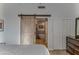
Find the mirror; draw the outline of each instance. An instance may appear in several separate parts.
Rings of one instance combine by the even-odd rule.
[[[79,38],[79,18],[76,18],[75,25],[75,37],[78,38]]]

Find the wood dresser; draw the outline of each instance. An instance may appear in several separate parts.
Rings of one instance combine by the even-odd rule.
[[[79,55],[79,39],[75,39],[75,37],[66,37],[66,51],[72,55]]]

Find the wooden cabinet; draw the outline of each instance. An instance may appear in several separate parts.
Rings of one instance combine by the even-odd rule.
[[[71,54],[74,55],[79,55],[79,39],[72,38],[70,37],[66,37],[66,51]]]

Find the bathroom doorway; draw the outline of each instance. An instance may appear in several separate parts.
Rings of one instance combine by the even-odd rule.
[[[30,44],[41,44],[41,45],[45,45],[46,47],[48,47],[48,18],[47,17],[43,17],[46,16],[45,14],[44,16],[39,16],[39,15],[37,16],[36,15],[34,16],[34,15],[20,15],[21,16],[21,22],[20,22],[20,37],[21,39],[20,39],[20,43],[24,45],[30,45]],[[39,17],[38,16],[39,16]]]
[[[36,18],[36,44],[42,44],[46,46],[47,48],[48,46],[48,19],[46,18]]]

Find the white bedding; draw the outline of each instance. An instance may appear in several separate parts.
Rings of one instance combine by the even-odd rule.
[[[0,55],[49,55],[48,49],[42,45],[0,45]]]

